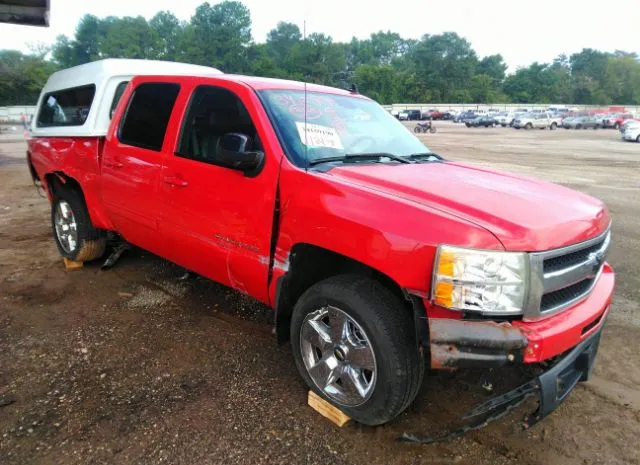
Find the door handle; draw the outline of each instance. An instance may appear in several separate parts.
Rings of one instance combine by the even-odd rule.
[[[184,187],[188,186],[188,182],[185,180],[181,178],[174,176],[167,176],[163,178],[163,182],[173,187]]]
[[[107,160],[103,162],[104,165],[108,167],[114,168],[116,169],[124,167],[124,164],[116,159],[112,160]]]

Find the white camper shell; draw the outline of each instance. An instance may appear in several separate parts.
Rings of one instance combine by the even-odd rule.
[[[151,60],[119,59],[105,59],[59,71],[50,76],[40,95],[36,111],[31,126],[31,135],[35,137],[96,137],[105,136],[111,120],[111,115],[131,77],[142,75],[199,76],[209,76],[223,74],[218,69],[190,64]]]

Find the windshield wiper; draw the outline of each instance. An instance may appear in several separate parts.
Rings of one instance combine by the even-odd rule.
[[[341,156],[319,158],[308,162],[308,166],[312,166],[323,163],[332,162],[341,162],[359,160],[367,161],[366,160],[374,161],[382,159],[380,158],[385,158],[402,163],[412,163],[408,159],[390,153],[382,152],[376,152],[372,153],[352,153]]]
[[[436,154],[432,152],[426,152],[422,153],[415,153],[410,155],[406,157],[410,160],[427,159],[426,161],[439,161],[443,160],[443,158]]]

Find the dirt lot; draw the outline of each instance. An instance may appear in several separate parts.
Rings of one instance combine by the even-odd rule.
[[[131,251],[109,272],[92,264],[79,271],[65,272],[52,240],[47,202],[32,187],[24,162],[25,142],[0,140],[0,464],[149,463],[204,464],[208,463],[435,464],[638,464],[640,428],[640,274],[636,272],[640,257],[640,144],[622,143],[616,131],[518,131],[510,129],[471,129],[440,122],[438,133],[421,136],[432,149],[448,158],[474,162],[551,180],[605,199],[614,217],[614,245],[610,258],[619,275],[614,307],[604,334],[593,381],[581,385],[553,415],[526,432],[519,423],[535,406],[527,403],[499,421],[459,439],[428,446],[409,445],[395,440],[402,432],[435,433],[444,430],[460,414],[488,395],[481,385],[489,380],[497,392],[506,389],[520,374],[504,371],[428,375],[416,403],[398,419],[384,427],[368,428],[352,424],[338,430],[306,406],[306,390],[298,378],[288,345],[277,347],[272,336],[270,310],[213,283],[198,278],[179,280],[184,271],[143,251]]]

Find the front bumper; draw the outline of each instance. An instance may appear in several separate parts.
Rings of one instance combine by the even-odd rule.
[[[568,396],[579,382],[586,381],[590,378],[601,337],[602,326],[597,331],[566,354],[550,368],[540,374],[532,380],[506,393],[496,397],[476,407],[466,414],[464,418],[468,419],[496,413],[520,402],[528,396],[537,394],[539,402],[537,410],[526,419],[524,426],[529,427],[536,423],[554,411]]]
[[[462,418],[467,424],[435,436],[420,436],[413,434],[404,433],[400,439],[405,441],[426,444],[448,440],[485,426],[490,422],[500,418],[531,396],[538,396],[538,408],[524,420],[523,427],[529,428],[553,412],[568,396],[579,382],[587,381],[591,374],[600,341],[602,325],[596,331],[566,354],[550,368],[540,374],[530,381],[512,390],[491,399],[477,406],[465,414]]]
[[[481,367],[495,367],[513,363],[536,363],[551,359],[579,345],[601,329],[609,311],[615,283],[615,275],[610,265],[605,263],[598,281],[589,295],[583,300],[571,307],[550,317],[535,321],[498,322],[483,320],[464,320],[431,316],[439,314],[436,308],[428,307],[429,350],[432,368],[453,370],[458,368]]]

